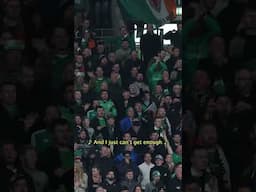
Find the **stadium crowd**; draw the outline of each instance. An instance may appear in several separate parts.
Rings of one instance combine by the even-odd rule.
[[[75,66],[75,87],[74,98],[77,107],[75,113],[75,146],[74,187],[76,192],[170,192],[181,191],[182,173],[182,129],[181,125],[182,103],[181,93],[182,89],[181,73],[182,67],[180,44],[182,25],[178,23],[178,31],[172,31],[163,37],[167,39],[171,39],[172,45],[164,46],[160,36],[155,34],[153,24],[147,24],[146,33],[141,36],[139,45],[135,44],[134,32],[125,25],[120,26],[120,35],[112,36],[110,40],[97,34],[96,26],[89,14],[84,14],[83,9],[75,13],[74,44]]]
[[[243,0],[231,0],[227,1],[207,0],[195,0],[183,2],[183,21],[184,25],[183,30],[183,59],[184,63],[183,74],[183,83],[184,87],[183,98],[183,143],[185,147],[183,153],[184,158],[183,171],[184,191],[227,192],[252,192],[256,190],[255,163],[255,124],[255,103],[255,88],[256,83],[255,78],[255,58],[256,12],[255,1]]]

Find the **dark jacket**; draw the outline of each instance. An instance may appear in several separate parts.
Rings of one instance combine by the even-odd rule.
[[[182,190],[182,181],[177,179],[177,177],[176,177],[169,179],[169,182],[167,184],[167,192],[181,192]]]
[[[155,171],[159,171],[161,175],[161,181],[163,181],[163,183],[167,183],[170,176],[169,172],[167,168],[163,166],[153,166],[155,167],[151,168],[150,173],[150,177],[152,181],[152,173]]]
[[[135,188],[138,183],[137,181],[133,180],[130,181],[126,179],[121,182],[121,186],[126,186],[129,190],[129,192],[133,192]]]
[[[116,182],[110,184],[106,179],[103,183],[103,187],[108,191],[106,192],[119,192],[120,188],[119,184]]]
[[[127,164],[124,160],[117,166],[117,169],[119,176],[120,179],[123,180],[125,179],[125,177],[127,170],[131,169],[132,171],[133,169],[134,177],[135,178],[137,178],[139,175],[139,170],[136,164],[132,162],[129,163],[131,164]]]
[[[161,41],[159,36],[155,34],[146,33],[146,34],[141,37],[140,47],[141,49],[142,54],[144,58],[144,63],[147,67],[149,61],[155,56],[157,55],[157,54],[161,49]]]
[[[104,139],[108,139],[107,137],[108,135],[106,127],[102,128],[101,130],[97,130],[97,128],[100,124],[99,125],[99,121],[97,117],[95,118],[91,121],[91,125],[93,129],[94,127],[95,133],[94,131],[94,136],[96,137],[101,134],[102,134],[102,135]],[[105,122],[107,122],[106,119]]]
[[[109,170],[113,170],[114,168],[114,162],[111,156],[111,158],[106,157],[102,157],[100,158],[95,161],[95,165],[99,166],[100,170],[102,175],[105,176]]]

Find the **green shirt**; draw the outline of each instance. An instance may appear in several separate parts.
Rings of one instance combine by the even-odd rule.
[[[106,122],[105,118],[98,118],[99,122],[99,126],[101,126],[105,127],[106,126]]]
[[[153,64],[149,67],[147,74],[148,82],[149,80],[150,89],[153,91],[155,87],[160,80],[162,80],[162,74],[166,69],[167,71],[167,67],[165,63],[161,62],[157,63],[159,64],[155,63],[151,63]]]
[[[103,82],[107,82],[108,84],[108,79],[104,78],[97,78],[95,81],[95,90],[98,94],[101,90],[101,86]]]
[[[109,114],[115,117],[117,116],[117,111],[114,104],[111,100],[106,101],[100,100],[99,103],[100,106],[102,106],[106,114]]]
[[[182,157],[176,153],[173,153],[172,157],[173,159],[174,164],[182,163]]]
[[[82,157],[82,150],[80,149],[76,149],[74,152],[74,156],[77,157]]]
[[[97,115],[97,114],[96,110],[90,110],[87,112],[87,116],[89,119],[90,120],[94,119]]]

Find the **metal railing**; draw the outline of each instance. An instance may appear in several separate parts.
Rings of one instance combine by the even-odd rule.
[[[112,28],[97,28],[94,30],[96,33],[96,38],[101,38],[99,39],[104,38],[112,37],[114,33],[114,29]]]

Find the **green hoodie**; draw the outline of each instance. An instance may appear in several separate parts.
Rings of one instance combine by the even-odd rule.
[[[160,61],[159,63],[152,63],[152,64],[149,68],[147,72],[147,76],[149,83],[149,84],[151,91],[153,91],[155,87],[160,80],[162,80],[162,74],[166,69],[167,71],[167,67],[166,64]]]
[[[99,103],[100,106],[102,106],[106,114],[109,114],[115,117],[117,116],[117,111],[114,104],[111,100],[106,101],[100,100]]]

